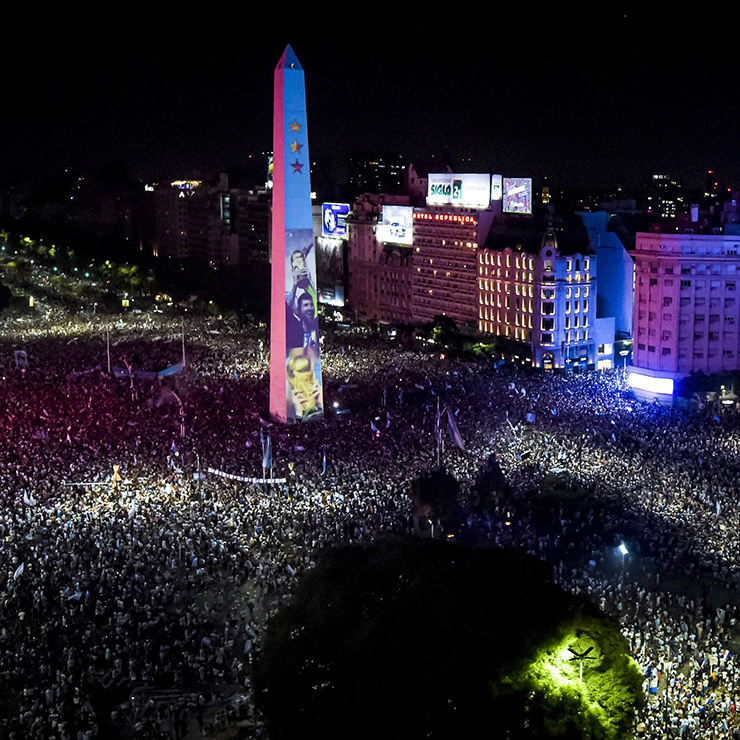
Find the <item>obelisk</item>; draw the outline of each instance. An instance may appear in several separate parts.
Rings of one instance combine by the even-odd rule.
[[[291,47],[287,46],[275,70],[274,83],[273,154],[271,326],[270,349],[270,416],[277,421],[304,421],[323,417],[323,399],[318,326],[318,302],[311,197],[304,72]]]

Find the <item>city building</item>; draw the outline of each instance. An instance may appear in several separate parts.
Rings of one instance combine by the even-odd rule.
[[[266,186],[247,188],[237,188],[231,191],[233,231],[237,234],[239,259],[239,263],[254,262],[268,263],[270,258],[270,241],[272,198],[272,190]]]
[[[237,263],[239,258],[238,240],[231,227],[231,197],[226,173],[221,173],[218,177],[209,179],[182,179],[160,182],[146,187],[146,193],[151,194],[152,226],[151,242],[153,254],[158,257],[180,260],[192,260],[221,265]]]
[[[478,250],[478,328],[480,332],[509,338],[531,346],[533,365],[547,369],[573,369],[577,367],[596,367],[599,360],[604,368],[613,357],[613,330],[611,343],[603,341],[600,354],[596,331],[597,259],[582,221],[575,215],[556,215],[550,207],[546,212],[537,215],[503,214],[492,223],[483,249]],[[608,338],[609,324],[605,324],[606,334]]]
[[[451,317],[459,327],[475,328],[478,317],[477,305],[478,287],[477,255],[480,244],[484,239],[493,219],[493,213],[490,209],[462,208],[451,209],[447,205],[414,209],[413,217],[414,237],[412,258],[411,285],[411,297],[414,322],[426,323],[441,315]]]
[[[591,246],[598,260],[599,270],[599,278],[597,286],[597,318],[614,317],[615,334],[623,339],[632,338],[634,275],[634,263],[632,257],[619,237],[619,225],[622,219],[604,211],[580,214],[588,234]]]
[[[414,323],[411,299],[412,244],[383,244],[382,220],[384,205],[409,210],[409,196],[367,193],[357,199],[346,219],[349,231],[348,250],[348,290],[350,305],[358,316],[394,323]]]
[[[674,219],[680,213],[685,210],[685,203],[680,182],[668,175],[662,174],[657,174],[652,177],[645,190],[644,197],[644,203],[645,211],[654,219]]]
[[[716,373],[740,370],[740,305],[738,299],[738,285],[740,281],[740,233],[736,227],[727,226],[722,233],[693,233],[699,229],[688,228],[682,233],[649,232],[637,234],[635,257],[635,289],[633,315],[634,336],[633,361],[630,382],[635,389],[663,401],[671,402],[675,381],[693,372]]]
[[[429,173],[426,167],[411,165],[407,172],[407,195],[366,193],[357,198],[346,220],[349,232],[348,247],[349,303],[359,316],[390,323],[425,324],[441,314],[450,318],[459,326],[475,329],[477,318],[477,270],[476,251],[484,239],[496,213],[500,211],[500,201],[491,201],[491,174],[455,174],[449,171]]]

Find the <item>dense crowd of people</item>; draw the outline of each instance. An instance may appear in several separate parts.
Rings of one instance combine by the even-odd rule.
[[[627,392],[621,372],[568,375],[540,374],[484,361],[443,359],[412,342],[402,344],[357,331],[329,331],[322,341],[326,422],[271,426],[267,412],[269,348],[266,327],[244,327],[218,320],[170,321],[152,314],[113,322],[108,347],[103,320],[4,320],[0,332],[0,665],[6,679],[0,695],[0,738],[87,740],[103,737],[157,738],[209,733],[243,718],[260,731],[251,700],[251,661],[266,623],[322,548],[370,540],[381,533],[413,531],[412,481],[438,464],[438,408],[450,409],[466,449],[447,441],[440,459],[460,483],[465,519],[461,535],[476,541],[520,547],[551,564],[556,581],[616,615],[644,676],[647,707],[635,721],[640,737],[727,738],[737,736],[736,708],[740,684],[734,661],[740,604],[732,596],[740,576],[736,472],[740,419],[735,409],[683,411],[635,401]],[[480,472],[494,460],[506,479],[488,507],[473,506]],[[184,336],[186,362],[183,372],[155,380],[116,377],[107,364],[158,371],[181,360]],[[286,484],[247,483],[207,473],[209,467],[235,476],[287,478]],[[545,499],[538,492],[559,485],[578,497]],[[265,469],[261,440],[271,439],[272,469]]]

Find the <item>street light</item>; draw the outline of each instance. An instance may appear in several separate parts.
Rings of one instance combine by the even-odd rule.
[[[623,541],[618,547],[619,551],[622,555],[622,578],[624,578],[625,566],[625,556],[630,552]]]

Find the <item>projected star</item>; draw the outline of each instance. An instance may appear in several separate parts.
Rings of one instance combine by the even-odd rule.
[[[297,140],[295,142],[291,144],[291,149],[293,153],[300,153],[302,148],[303,144],[298,143]]]
[[[293,168],[294,175],[296,173],[302,173],[302,167],[304,166],[301,162],[300,164],[296,158],[296,162],[292,163],[290,163]]]
[[[301,128],[301,124],[297,123],[297,119],[294,119],[294,122],[290,123],[291,132],[300,132]]]

